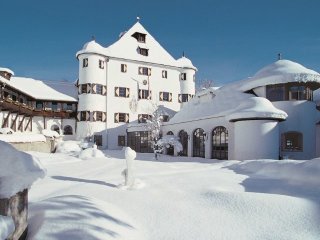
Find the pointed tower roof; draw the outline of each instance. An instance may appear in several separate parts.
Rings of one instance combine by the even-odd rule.
[[[173,66],[177,66],[176,60],[162,47],[146,29],[142,26],[140,22],[136,22],[127,32],[123,34],[121,38],[113,44],[108,47],[107,49],[110,57],[114,57],[139,61],[151,62],[152,63],[169,65]],[[148,49],[148,56],[145,56],[138,53],[139,48]],[[145,35],[145,41],[139,41],[135,38],[135,34],[140,34]]]

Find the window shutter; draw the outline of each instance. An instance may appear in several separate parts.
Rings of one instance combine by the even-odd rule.
[[[75,120],[80,121],[80,112],[77,112],[77,119]]]
[[[125,118],[125,122],[128,123],[129,123],[129,115],[130,114],[126,113]]]
[[[86,111],[86,121],[90,121],[90,111]]]
[[[162,74],[162,78],[165,78],[165,71],[163,69]]]
[[[107,94],[107,86],[103,86],[103,91],[102,93],[105,97]]]
[[[115,96],[118,97],[119,97],[119,87],[115,87]]]
[[[114,116],[114,121],[115,123],[119,123],[119,113],[115,113]]]
[[[106,113],[104,111],[102,114],[102,121],[105,122],[106,122]]]
[[[159,95],[159,100],[162,101],[163,101],[163,92],[160,92]]]
[[[129,98],[130,94],[130,89],[128,88],[126,88],[126,98]]]
[[[182,94],[178,94],[178,102],[181,103],[182,101]]]
[[[188,94],[188,101],[192,98],[192,94]]]
[[[169,102],[172,102],[172,93],[169,93]]]
[[[91,84],[89,84],[91,83],[87,84],[87,93],[92,93]]]
[[[92,113],[92,121],[95,122],[96,120],[97,113],[98,112],[94,111]]]
[[[141,99],[142,97],[142,91],[143,90],[139,89],[138,94],[138,98]]]
[[[96,84],[92,84],[92,93],[95,94],[96,94]]]
[[[148,76],[151,76],[151,68],[148,68]]]
[[[78,89],[78,94],[81,94],[81,88],[82,84],[79,84]]]
[[[139,67],[138,72],[140,75],[143,74],[143,68],[141,67]]]
[[[138,114],[138,123],[141,123],[142,121],[142,114]]]
[[[127,66],[128,65],[124,64],[124,72],[127,72]]]
[[[152,98],[152,92],[153,91],[149,90],[149,95],[148,99],[151,100]]]

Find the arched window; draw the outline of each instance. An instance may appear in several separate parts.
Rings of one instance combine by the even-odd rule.
[[[302,151],[303,149],[303,137],[302,133],[298,132],[290,131],[292,132],[286,132],[282,134],[281,138],[282,151]]]
[[[215,159],[228,159],[228,132],[226,128],[222,126],[220,126],[215,128],[214,128],[212,132],[212,158]]]
[[[169,131],[169,133],[168,131],[166,135],[174,135],[172,131]]]
[[[51,128],[52,131],[55,131],[60,134],[60,129],[58,125],[52,125]]]
[[[195,130],[193,134],[193,156],[196,157],[205,157],[205,137],[204,130],[200,128],[199,128]]]
[[[188,154],[188,135],[186,131],[182,130],[179,133],[180,142],[181,142],[183,149],[180,153],[181,156],[187,156]]]
[[[171,143],[169,147],[167,147],[166,152],[167,150],[167,155],[174,155],[174,146],[172,146]],[[169,133],[168,131],[166,135],[174,135],[172,131],[169,131]]]
[[[73,135],[73,130],[71,126],[70,125],[66,125],[63,130],[63,134],[66,135]]]

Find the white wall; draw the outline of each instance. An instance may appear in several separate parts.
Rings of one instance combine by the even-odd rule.
[[[316,129],[316,157],[320,157],[320,124],[317,124]]]
[[[279,159],[279,130],[277,121],[269,120],[248,120],[246,121],[239,121],[234,123],[234,158],[239,160],[256,159]]]

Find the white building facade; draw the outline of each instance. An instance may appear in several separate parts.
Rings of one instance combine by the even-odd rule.
[[[106,48],[98,44],[94,40],[84,45],[83,49],[76,54],[79,61],[79,70],[78,93],[79,97],[77,119],[77,136],[80,138],[92,136],[94,141],[103,148],[120,149],[128,143],[131,147],[140,152],[151,152],[150,144],[145,140],[150,138],[144,122],[151,115],[155,105],[167,109],[168,116],[164,116],[165,121],[170,118],[170,113],[179,111],[183,105],[195,95],[195,74],[197,70],[193,65],[190,60],[185,57],[175,60],[145,29],[138,21],[137,23],[120,37],[118,41]]]

